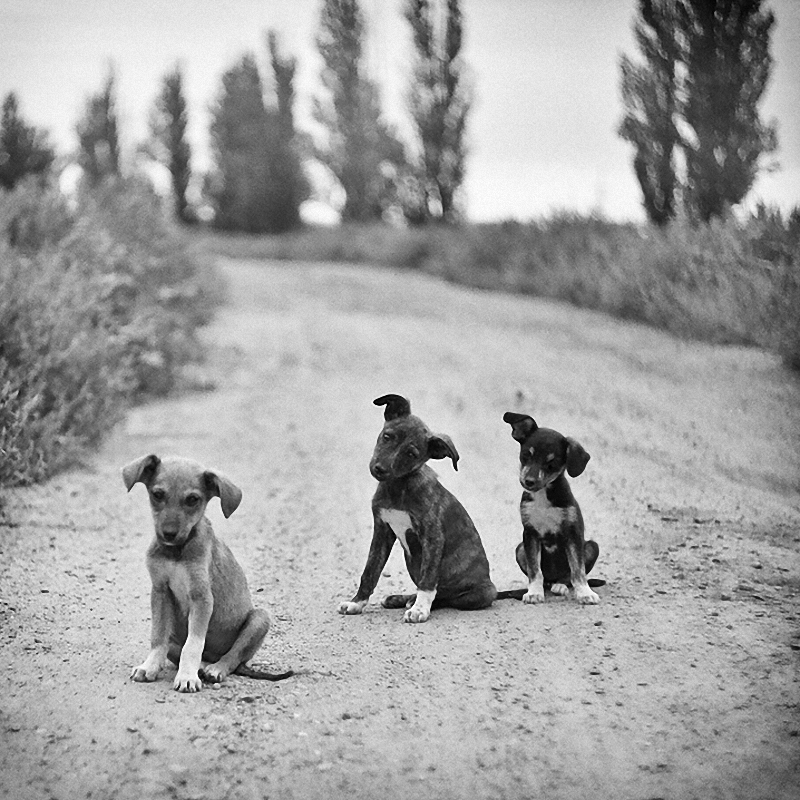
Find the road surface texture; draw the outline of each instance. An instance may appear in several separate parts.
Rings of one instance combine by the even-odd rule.
[[[4,667],[0,707],[0,794],[6,798],[357,800],[567,798],[742,800],[797,798],[800,770],[800,382],[761,351],[682,342],[656,331],[553,302],[463,289],[418,274],[356,267],[222,260],[230,301],[204,335],[213,348],[207,375],[217,386],[135,409],[86,468],[61,475],[44,485],[7,492],[0,536],[0,642]],[[593,575],[606,579],[597,607],[551,596],[539,607],[504,599],[485,611],[436,610],[425,624],[403,624],[401,612],[380,607],[384,594],[412,589],[397,545],[371,602],[362,616],[340,617],[336,606],[354,594],[371,537],[369,456],[384,419],[371,400],[385,393],[403,394],[434,431],[450,434],[461,454],[458,473],[445,461],[433,463],[443,482],[465,505],[480,531],[499,589],[524,586],[513,552],[521,537],[517,453],[502,413],[520,411],[579,440],[592,456],[585,473],[570,483],[602,553]],[[255,661],[275,669],[295,668],[297,676],[277,684],[236,677],[192,696],[171,690],[173,670],[151,685],[128,681],[149,647],[149,582],[143,558],[153,532],[144,486],[125,493],[120,466],[147,452],[192,456],[227,473],[245,492],[241,507],[226,521],[214,500],[208,514],[243,566],[257,603],[271,611],[275,623]]]

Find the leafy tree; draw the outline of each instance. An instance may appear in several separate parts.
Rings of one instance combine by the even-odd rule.
[[[281,55],[276,35],[269,34],[268,44],[275,83],[276,105],[265,104],[263,85],[255,58],[249,54],[223,76],[223,89],[213,112],[211,131],[216,170],[210,181],[210,193],[215,210],[215,224],[221,228],[254,232],[280,233],[297,226],[300,222],[299,206],[308,195],[309,187],[303,171],[293,113],[295,60]]]
[[[280,52],[277,36],[274,31],[269,31],[267,43],[274,80],[277,106],[273,114],[273,143],[270,154],[273,190],[275,196],[273,216],[273,228],[279,232],[289,230],[300,225],[300,205],[309,195],[310,186],[302,168],[299,138],[294,124],[294,79],[297,65],[296,58],[283,56]]]
[[[55,158],[55,154],[48,142],[46,133],[26,123],[19,111],[18,99],[14,92],[10,92],[4,100],[2,107],[2,119],[0,123],[0,187],[10,190],[25,176],[31,174],[42,176],[47,174]]]
[[[215,212],[215,224],[223,229],[262,232],[269,230],[269,179],[264,141],[268,125],[268,116],[263,97],[263,89],[256,61],[252,54],[248,54],[224,74],[222,80],[223,87],[218,101],[212,111],[211,137],[216,170],[211,182],[210,193]]]
[[[83,168],[84,178],[90,187],[97,186],[108,177],[120,176],[120,155],[116,106],[115,77],[111,69],[103,87],[97,94],[87,98],[84,115],[76,127],[79,143],[78,163]]]
[[[685,70],[683,117],[691,130],[685,141],[687,198],[693,212],[703,221],[723,214],[726,206],[738,204],[752,187],[759,170],[761,157],[777,149],[776,123],[764,124],[759,116],[758,105],[766,88],[772,63],[769,46],[774,17],[761,0],[681,0],[679,8],[681,16],[680,30],[685,38],[683,55]]]
[[[675,215],[675,193],[680,190],[688,216],[704,222],[724,214],[727,207],[742,202],[762,166],[762,157],[777,149],[776,123],[764,124],[757,109],[768,81],[772,61],[769,52],[769,39],[774,17],[761,0],[640,0],[635,33],[645,63],[637,65],[627,58],[621,59],[622,91],[626,112],[619,133],[635,145],[634,167],[641,186],[648,217],[662,225]],[[674,155],[679,149],[685,169],[684,181],[679,181]]]
[[[458,0],[406,0],[405,15],[412,29],[416,60],[409,96],[409,108],[419,139],[421,154],[422,190],[425,200],[423,208],[429,214],[448,221],[454,217],[456,193],[464,179],[466,149],[465,144],[466,122],[471,102],[470,92],[466,84],[462,57],[463,23]]]
[[[622,96],[625,113],[620,129],[620,135],[635,146],[634,170],[642,191],[644,206],[649,220],[662,227],[674,216],[677,182],[675,163],[675,152],[681,142],[677,127],[677,81],[678,41],[675,34],[676,10],[674,0],[639,0],[639,17],[634,26],[635,37],[645,62],[638,65],[626,56],[621,59]]]
[[[154,155],[158,161],[166,166],[171,176],[175,214],[182,222],[193,222],[194,218],[186,196],[191,177],[191,148],[187,139],[188,111],[183,87],[184,83],[182,70],[179,64],[164,76],[160,93],[156,99],[150,119],[150,129]]]
[[[363,64],[364,19],[357,0],[323,0],[317,46],[323,60],[322,83],[328,95],[324,100],[316,99],[315,117],[328,131],[327,147],[319,148],[317,156],[331,171],[343,187],[346,197],[342,215],[344,220],[361,221],[378,219],[395,199],[396,189],[392,174],[406,162],[402,145],[381,117],[379,94],[376,85],[366,77]]]

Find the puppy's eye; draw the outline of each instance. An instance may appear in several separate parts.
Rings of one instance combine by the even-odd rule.
[[[394,440],[394,438],[393,434],[386,432],[388,433],[383,433],[382,438],[383,442],[390,442]]]
[[[412,446],[407,449],[407,454],[413,458],[415,458],[419,457],[420,453],[420,452],[416,447]]]
[[[184,503],[188,507],[193,508],[197,506],[200,501],[200,497],[196,495],[190,495],[185,498]]]
[[[152,500],[159,503],[165,501],[166,493],[160,489],[156,489],[151,492],[151,496]]]

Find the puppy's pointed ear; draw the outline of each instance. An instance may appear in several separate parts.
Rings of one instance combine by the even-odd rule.
[[[150,454],[137,459],[123,467],[122,472],[123,482],[129,492],[138,481],[148,485],[152,479],[156,469],[160,463],[160,458],[154,454]]]
[[[220,498],[222,511],[225,518],[230,517],[233,512],[238,508],[242,498],[242,493],[240,489],[222,474],[208,469],[204,474],[204,481],[209,494]]]
[[[459,459],[459,455],[453,442],[449,436],[442,434],[431,434],[428,439],[428,457],[434,459],[443,459],[449,457],[452,461],[454,470],[458,470],[457,464]]]
[[[503,421],[512,426],[512,437],[519,442],[523,442],[530,434],[538,429],[538,425],[532,417],[525,415],[512,412],[506,412],[503,417]]]
[[[570,477],[577,477],[583,472],[590,458],[588,453],[576,440],[569,437],[565,437],[567,441],[567,455],[566,457],[567,471]]]
[[[386,421],[409,416],[411,412],[410,404],[408,400],[400,395],[388,394],[375,399],[373,402],[376,406],[386,406],[384,417]]]

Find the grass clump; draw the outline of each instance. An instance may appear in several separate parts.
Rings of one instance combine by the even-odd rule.
[[[197,260],[165,220],[154,194],[133,180],[106,186],[71,210],[57,191],[28,183],[0,196],[0,467],[0,485],[17,485],[38,481],[73,462],[116,423],[130,403],[147,396],[165,394],[177,386],[182,366],[202,356],[196,333],[199,326],[208,321],[219,298],[209,265]]]
[[[282,259],[300,261],[346,261],[420,269],[454,282],[478,287],[553,298],[664,329],[680,337],[717,343],[755,345],[778,353],[789,368],[800,369],[800,326],[797,321],[800,304],[800,211],[787,218],[762,206],[744,222],[731,218],[698,227],[681,221],[662,229],[610,222],[599,218],[566,214],[528,223],[511,222],[453,227],[393,228],[386,226],[354,226],[304,231],[279,237],[207,236],[203,244],[213,252],[234,257]]]

